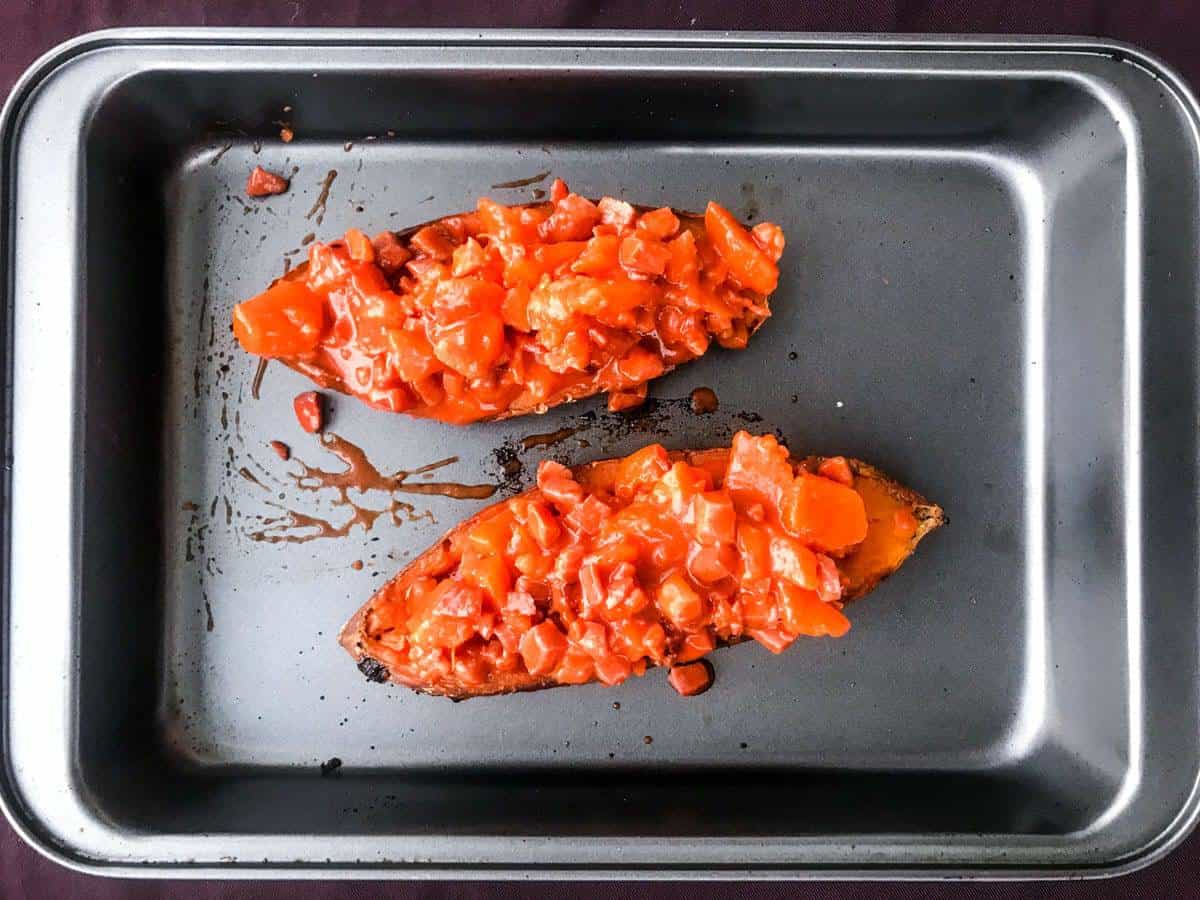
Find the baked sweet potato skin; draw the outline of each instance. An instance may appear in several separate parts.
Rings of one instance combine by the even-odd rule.
[[[943,509],[864,462],[848,458],[856,489],[863,497],[869,521],[866,540],[836,562],[844,581],[843,601],[855,600],[867,594],[902,565],[923,539],[947,521]],[[465,685],[451,676],[432,684],[406,679],[370,655],[364,627],[371,606],[391,588],[403,587],[419,577],[444,575],[455,565],[461,540],[472,527],[504,507],[512,498],[479,511],[447,533],[443,539],[416,558],[388,583],[379,589],[342,628],[338,640],[370,680],[403,684],[421,693],[444,696],[457,701],[483,696],[538,690],[565,685],[552,678],[519,673],[497,673],[484,685]],[[695,465],[719,465],[729,454],[727,447],[708,450],[671,452],[670,458]],[[603,466],[615,464],[615,459],[579,465],[572,470],[580,484],[586,484]],[[896,513],[911,515],[915,525],[910,536],[897,541],[892,525]],[[824,458],[815,456],[791,461],[796,471],[816,472]],[[539,493],[536,487],[519,496],[531,497]],[[719,642],[717,646],[727,646],[747,639]]]

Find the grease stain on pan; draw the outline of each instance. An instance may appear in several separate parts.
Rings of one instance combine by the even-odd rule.
[[[320,445],[344,463],[340,470],[328,470],[312,465],[292,454],[291,460],[300,468],[287,473],[293,487],[302,492],[314,493],[333,491],[332,507],[340,513],[350,512],[340,523],[316,514],[290,508],[270,499],[266,504],[280,511],[278,515],[256,517],[260,527],[247,529],[246,534],[253,541],[271,543],[302,543],[312,540],[345,537],[357,527],[368,533],[384,515],[396,526],[422,519],[434,520],[430,510],[421,510],[397,494],[440,496],[463,500],[486,499],[496,493],[499,485],[446,482],[410,482],[416,476],[425,476],[458,461],[458,457],[450,457],[411,469],[383,473],[357,445],[335,433],[323,433],[319,438]]]

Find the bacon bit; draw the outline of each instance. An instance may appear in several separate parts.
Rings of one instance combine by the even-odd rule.
[[[294,138],[294,132],[290,127],[285,126],[281,127],[279,135],[281,140],[285,143],[290,143]]]
[[[715,675],[712,665],[708,660],[702,659],[697,661],[671,667],[668,676],[668,682],[680,695],[685,697],[696,696],[705,692],[711,687],[714,681]]]
[[[283,461],[289,461],[291,454],[290,447],[284,442],[277,440],[271,440],[268,445],[273,452]]]
[[[256,166],[249,175],[246,187],[246,192],[248,196],[256,198],[280,194],[287,191],[290,183],[288,179],[278,174],[266,170],[260,166]]]
[[[318,433],[322,431],[324,426],[324,412],[322,395],[315,391],[308,391],[300,394],[295,397],[293,402],[295,414],[300,425],[307,433]]]

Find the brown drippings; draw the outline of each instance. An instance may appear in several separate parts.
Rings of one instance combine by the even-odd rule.
[[[552,172],[548,170],[529,177],[490,185],[494,189],[504,189],[521,188],[544,181]]]
[[[446,482],[408,483],[407,479],[458,462],[458,457],[449,457],[412,470],[399,470],[389,475],[383,474],[371,463],[362,449],[337,434],[325,433],[320,436],[321,445],[345,463],[346,468],[339,472],[332,472],[313,467],[299,460],[303,470],[299,475],[292,475],[299,488],[312,491],[328,488],[336,489],[344,496],[350,488],[356,488],[360,493],[372,490],[418,494],[447,496],[456,499],[486,499],[496,492],[498,486],[487,484],[472,485]]]
[[[316,516],[268,503],[282,512],[279,516],[260,519],[263,527],[247,534],[252,540],[273,543],[301,543],[316,539],[345,537],[358,525],[369,532],[384,515],[395,525],[434,517],[428,510],[418,511],[414,505],[395,496],[400,493],[447,496],[456,499],[486,499],[497,491],[496,485],[440,482],[410,483],[408,479],[431,472],[457,461],[458,457],[451,457],[411,470],[401,470],[385,475],[369,460],[362,449],[336,434],[326,433],[319,436],[322,446],[341,460],[345,467],[339,471],[329,471],[310,465],[297,457],[291,458],[300,465],[300,471],[287,473],[301,491],[314,492],[330,489],[336,492],[335,506],[347,508],[353,513],[348,520],[339,525]],[[376,490],[389,496],[387,505],[381,508],[366,507],[351,497],[351,490],[355,491],[355,498]]]
[[[185,501],[181,506],[182,511],[194,512],[199,510],[199,506],[195,502],[189,501]]]
[[[291,456],[291,451],[289,446],[284,442],[277,440],[271,440],[268,445],[282,461],[288,461]]]
[[[244,479],[254,484],[264,490],[268,489],[247,467],[243,466],[238,469],[238,474]]]
[[[259,400],[261,385],[270,359],[266,357],[260,358],[251,386],[251,397],[255,400]]]
[[[305,543],[310,540],[326,538],[337,538],[347,536],[355,524],[363,524],[365,529],[369,530],[378,514],[368,520],[357,515],[342,525],[337,526],[326,520],[297,511],[283,509],[283,515],[275,517],[262,519],[263,529],[248,534],[252,540],[269,543]],[[281,509],[277,504],[268,504]]]
[[[216,166],[224,155],[232,148],[233,144],[231,143],[225,143],[209,162],[210,166]]]
[[[322,225],[332,185],[338,175],[337,170],[329,170],[323,180],[320,192],[312,207],[305,216],[305,220],[315,217],[316,225]]]
[[[719,406],[719,401],[715,392],[707,387],[697,387],[690,393],[690,405],[692,412],[699,415],[708,414],[716,411]]]
[[[207,597],[204,601],[204,605],[206,613],[206,631],[211,632],[214,630],[215,626],[211,605]]]
[[[520,443],[522,448],[526,450],[534,448],[554,445],[574,435],[581,429],[577,427],[564,427],[552,432],[529,435],[521,439]]]
[[[316,237],[315,233],[309,232],[304,235],[301,240],[301,246],[306,246],[314,241]]]

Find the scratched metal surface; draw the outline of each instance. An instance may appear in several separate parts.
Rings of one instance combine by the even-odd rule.
[[[31,559],[54,549],[63,520],[40,519],[17,489],[9,671],[18,807],[73,860],[310,874],[551,871],[806,874],[887,871],[1075,871],[1149,853],[1177,836],[1196,769],[1195,547],[1142,538],[1194,513],[1192,333],[1164,323],[1194,316],[1195,172],[1166,162],[1194,152],[1189,101],[1139,69],[1077,45],[940,46],[710,42],[582,47],[564,35],[530,47],[509,36],[404,46],[314,35],[301,46],[252,33],[246,45],[122,44],[79,61],[25,121],[17,172],[29,180],[71,162],[29,142],[91,85],[115,85],[86,116],[85,277],[67,290],[79,319],[35,319],[36,300],[57,283],[45,268],[18,267],[14,488],[35,484],[35,466],[73,465],[81,499],[57,498],[80,521],[68,599],[33,607]],[[545,456],[573,463],[626,453],[654,439],[676,448],[726,444],[736,428],[777,432],[795,453],[844,453],[868,460],[945,506],[951,519],[895,577],[849,611],[854,628],[843,641],[803,641],[778,658],[753,645],[717,652],[715,688],[683,702],[656,672],[615,689],[589,686],[458,704],[366,682],[334,640],[339,627],[385,578],[484,502],[403,492],[426,474],[364,493],[306,489],[305,466],[336,472],[339,460],[295,423],[290,400],[309,383],[277,365],[250,396],[256,361],[235,348],[230,308],[301,259],[305,237],[401,226],[472,207],[479,194],[525,201],[536,187],[492,188],[548,171],[584,194],[696,209],[715,197],[746,219],[777,221],[789,237],[772,318],[740,354],[716,350],[653,384],[647,410],[618,417],[597,398],[536,417],[464,429],[380,413],[334,396],[329,430],[362,450],[383,476],[454,458],[428,477],[518,491]],[[64,460],[39,442],[36,384],[81,411],[78,460]],[[1179,453],[1173,485],[1142,469],[1142,401],[1147,423]],[[26,191],[18,249],[54,239],[62,216]],[[76,388],[45,376],[49,349],[65,352],[48,322],[79,342]],[[287,194],[253,202],[240,193],[254,164],[293,174]],[[1156,595],[1185,630],[1140,605],[1168,546],[1175,555]],[[29,643],[35,615],[81,637],[58,650]],[[60,698],[33,690],[59,659],[73,659]],[[717,392],[719,410],[696,416],[685,399],[699,385]],[[523,437],[577,428],[553,445],[522,448]],[[166,260],[148,274],[117,266],[118,258]],[[137,151],[121,142],[134,129],[153,136]],[[275,439],[292,447],[288,462],[267,447]]]

